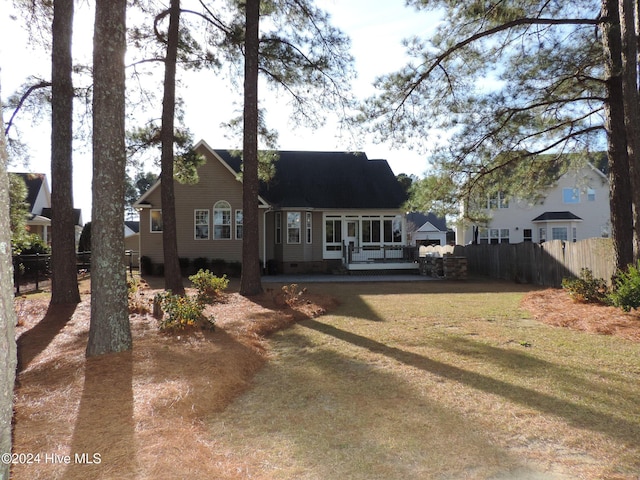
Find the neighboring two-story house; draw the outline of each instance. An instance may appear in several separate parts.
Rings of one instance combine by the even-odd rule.
[[[279,272],[327,272],[344,263],[350,253],[349,260],[358,256],[369,261],[381,249],[384,255],[402,255],[406,240],[405,222],[402,207],[406,197],[403,189],[385,160],[369,160],[363,152],[310,152],[280,151],[273,166],[274,174],[268,182],[262,182],[259,191],[259,252],[264,267],[269,262]],[[191,185],[174,182],[178,238],[178,255],[183,258],[221,259],[230,262],[240,262],[242,257],[243,217],[241,167],[241,158],[227,150],[215,150],[202,141],[196,145],[196,151],[207,160],[198,170],[199,182]],[[134,205],[140,211],[140,255],[155,263],[163,263],[160,182],[156,182]]]
[[[524,199],[509,199],[499,193],[495,197],[487,199],[487,212],[491,218],[489,225],[479,226],[468,226],[457,233],[457,243],[466,244],[475,242],[482,243],[502,243],[541,242],[558,239],[570,242],[595,237],[609,237],[610,231],[609,184],[604,167],[602,170],[590,163],[578,169],[571,170],[561,176],[544,194],[543,200],[536,202]]]

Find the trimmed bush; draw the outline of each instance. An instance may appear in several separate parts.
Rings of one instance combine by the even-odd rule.
[[[563,278],[562,283],[562,287],[569,292],[570,297],[576,302],[585,303],[607,303],[607,298],[608,290],[605,280],[598,278],[594,278],[592,271],[587,268],[582,268],[579,278]]]
[[[204,304],[193,298],[187,296],[175,295],[170,292],[165,292],[156,294],[154,302],[160,305],[164,314],[159,320],[159,327],[161,331],[169,332],[180,331],[199,324],[204,328],[213,329],[214,323],[213,318],[206,317],[203,313],[204,308]]]
[[[627,313],[632,309],[638,309],[640,306],[640,260],[637,267],[630,264],[626,272],[618,272],[613,291],[608,296],[611,304],[622,309]]]
[[[194,275],[188,277],[198,292],[197,299],[201,302],[205,302],[216,299],[228,286],[229,281],[225,275],[218,277],[214,275],[208,270],[203,270],[201,269]]]

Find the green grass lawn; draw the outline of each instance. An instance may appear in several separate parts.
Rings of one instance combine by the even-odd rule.
[[[568,478],[637,479],[640,475],[640,344],[614,337],[590,334],[544,325],[519,308],[519,302],[530,287],[494,282],[456,282],[308,284],[309,293],[324,293],[338,298],[341,304],[327,315],[302,322],[275,335],[271,341],[271,361],[256,378],[253,387],[210,424],[210,432],[222,451],[245,465],[244,478],[319,479],[502,479],[513,478],[546,479]]]

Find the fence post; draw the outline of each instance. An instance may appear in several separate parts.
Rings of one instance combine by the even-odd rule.
[[[133,278],[133,274],[132,257],[132,250],[126,250],[125,253],[125,255],[129,257],[129,272],[131,277]]]
[[[36,252],[35,273],[35,288],[37,292],[39,289],[39,276],[40,258],[40,254]]]

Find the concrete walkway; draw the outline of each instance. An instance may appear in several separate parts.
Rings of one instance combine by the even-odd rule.
[[[290,275],[281,274],[283,275],[262,276],[262,283],[296,284],[313,283],[361,282],[411,282],[436,281],[441,279],[429,276],[414,274],[364,274],[348,275],[326,274]]]

